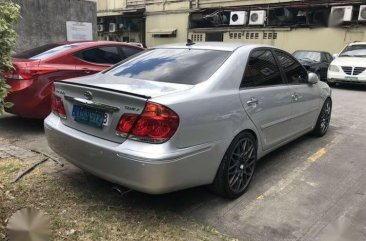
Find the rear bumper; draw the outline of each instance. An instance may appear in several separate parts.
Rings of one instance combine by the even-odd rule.
[[[46,88],[45,90],[38,90],[31,85],[21,89],[16,89],[12,88],[12,90],[4,100],[8,102],[13,103],[13,107],[5,110],[6,112],[18,115],[22,117],[28,118],[32,118],[43,119],[47,117],[51,111],[51,89]]]
[[[102,178],[129,188],[151,194],[160,194],[196,186],[208,184],[212,183],[221,160],[229,143],[227,141],[212,143],[181,149],[174,149],[170,147],[168,143],[154,145],[155,152],[144,152],[144,150],[151,150],[151,144],[141,143],[128,140],[121,144],[105,140],[89,135],[68,127],[62,124],[58,117],[52,114],[44,122],[47,140],[50,146],[53,150],[68,161],[84,170]]]

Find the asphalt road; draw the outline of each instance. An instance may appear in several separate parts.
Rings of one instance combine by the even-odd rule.
[[[159,196],[152,196],[136,192],[131,192],[122,198],[131,202],[132,206],[136,208],[152,208],[158,210],[170,210],[183,216],[192,217],[200,223],[213,226],[221,232],[242,240],[274,241],[281,240],[335,241],[339,240],[366,241],[366,87],[356,86],[342,86],[333,89],[333,112],[331,126],[327,135],[322,138],[317,138],[307,135],[281,148],[259,161],[255,177],[248,191],[239,199],[232,201],[223,199],[212,194],[202,187]],[[6,115],[0,119],[0,138],[6,139],[15,145],[28,149],[33,149],[52,154],[48,147],[43,134],[42,121],[28,120],[10,115]]]

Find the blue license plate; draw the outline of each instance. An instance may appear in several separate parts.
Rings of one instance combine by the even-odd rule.
[[[75,121],[88,125],[100,128],[104,127],[103,126],[104,121],[105,117],[105,113],[101,111],[93,109],[86,107],[74,105],[73,107],[72,114],[73,118],[74,116]]]

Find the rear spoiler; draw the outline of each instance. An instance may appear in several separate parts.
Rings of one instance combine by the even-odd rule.
[[[91,85],[84,84],[72,82],[66,81],[57,80],[59,81],[55,81],[55,83],[60,83],[69,85],[73,85],[86,87],[98,89],[110,91],[114,91],[113,92],[125,94],[142,98],[147,99],[151,99],[151,96],[142,95],[134,93],[124,91],[116,90],[108,88],[102,87]]]

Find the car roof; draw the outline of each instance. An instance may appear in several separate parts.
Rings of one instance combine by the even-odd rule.
[[[59,42],[56,44],[65,45],[75,45],[79,47],[80,45],[80,47],[85,45],[90,46],[108,45],[111,44],[116,45],[127,46],[131,46],[137,48],[138,48],[142,49],[134,44],[131,44],[123,42],[111,41],[61,41],[63,42]]]
[[[267,45],[258,44],[238,43],[233,43],[213,42],[198,42],[187,46],[187,43],[180,43],[163,45],[154,47],[155,48],[164,48],[168,49],[175,48],[199,49],[211,50],[228,51],[234,51],[239,48],[244,47],[251,48],[264,47],[268,47],[275,48],[275,47]]]
[[[357,45],[366,45],[366,42],[354,42],[349,44],[350,46]]]
[[[296,50],[295,52],[294,50],[294,54],[296,52],[313,52],[324,53],[331,54],[329,52],[325,51],[311,50]]]

